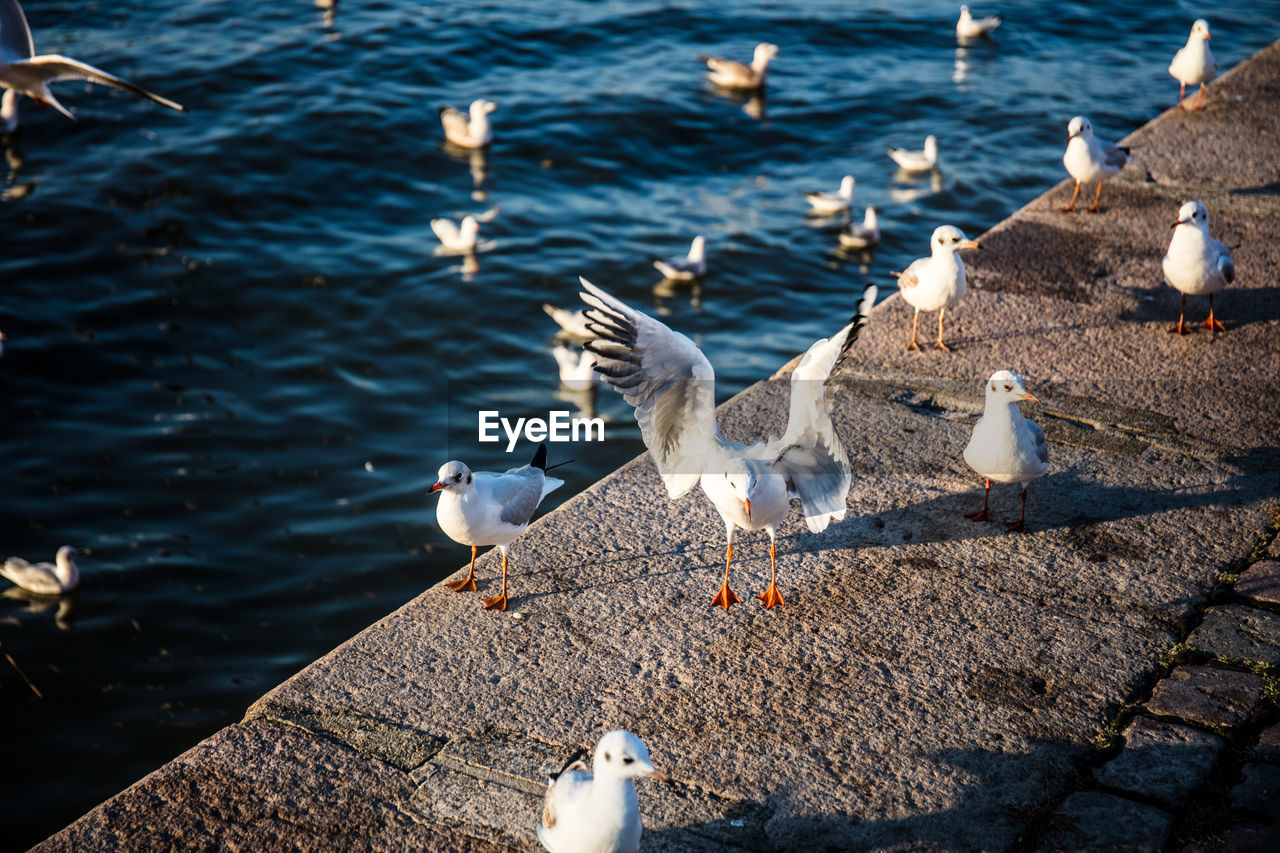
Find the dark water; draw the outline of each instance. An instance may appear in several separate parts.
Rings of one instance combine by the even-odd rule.
[[[0,203],[0,327],[10,338],[0,365],[4,486],[0,491],[0,553],[47,559],[65,542],[87,550],[73,614],[28,611],[25,601],[0,598],[0,645],[44,696],[38,699],[6,659],[0,662],[5,847],[30,844],[240,715],[259,694],[459,566],[466,553],[439,533],[426,492],[440,463],[456,455],[483,469],[521,463],[474,439],[478,407],[526,415],[561,407],[541,301],[572,304],[579,273],[657,311],[707,349],[726,395],[764,376],[850,315],[859,287],[923,253],[930,229],[947,221],[976,236],[1059,179],[1066,120],[1086,112],[1104,138],[1117,138],[1169,106],[1177,88],[1164,69],[1198,13],[1192,4],[999,3],[1007,21],[997,39],[957,52],[952,29],[959,3],[531,2],[342,3],[331,29],[308,0],[254,4],[166,0],[120,4],[28,1],[38,52],[63,52],[152,87],[192,109],[183,116],[116,92],[63,83],[58,91],[79,122],[23,103],[23,127],[7,146],[9,199]],[[881,205],[886,242],[869,268],[834,253],[834,226],[806,220],[801,190],[835,187],[845,172],[858,177],[857,205]],[[760,39],[780,45],[762,120],[703,85],[698,52],[747,57]],[[477,190],[471,159],[441,150],[436,108],[482,96],[498,101],[496,139]],[[642,449],[626,408],[607,393],[608,443],[552,450],[575,458],[554,506]],[[1277,3],[1241,2],[1213,14],[1214,50],[1227,68],[1280,35]],[[459,259],[435,257],[428,219],[499,208],[481,236],[497,243],[465,277]],[[655,292],[650,260],[683,249],[694,233],[706,234],[712,272],[701,291]],[[883,152],[888,144],[917,147],[930,131],[941,138],[941,180],[901,183]]]

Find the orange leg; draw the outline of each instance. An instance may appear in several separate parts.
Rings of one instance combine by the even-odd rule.
[[[1094,204],[1089,209],[1090,212],[1096,213],[1100,211],[1099,205],[1102,182],[1100,180],[1097,185]]]
[[[477,589],[474,579],[474,568],[477,551],[477,546],[472,546],[471,551],[471,561],[469,575],[464,579],[459,581],[447,582],[445,585],[457,592],[462,592],[467,590],[474,591]]]
[[[1060,209],[1064,212],[1074,212],[1076,200],[1078,196],[1080,188],[1080,183],[1077,179],[1075,186],[1075,188],[1070,204]]]
[[[1020,518],[1017,522],[1007,523],[1006,526],[1009,531],[1027,533],[1025,522],[1025,512],[1027,492],[1027,488],[1024,483],[1022,487],[1021,498],[1022,508]]]
[[[1203,100],[1205,88],[1203,82],[1200,86],[1200,90],[1199,95],[1197,102],[1197,110],[1203,110]]]
[[[1180,92],[1178,104],[1179,110],[1184,108],[1183,104],[1185,97],[1185,88],[1186,84],[1184,82],[1180,82]]]
[[[940,312],[939,316],[938,333],[938,337],[934,348],[946,351],[950,351],[943,341],[943,322],[945,314],[945,307]]]
[[[1210,309],[1208,318],[1205,322],[1201,324],[1201,328],[1207,328],[1211,331],[1211,335],[1215,331],[1225,331],[1225,327],[1214,319],[1213,308],[1213,294],[1209,295],[1209,305]]]
[[[1180,336],[1186,333],[1184,330],[1184,322],[1186,295],[1182,293],[1181,302],[1181,308],[1178,326],[1169,328],[1167,332],[1179,334]]]
[[[500,595],[495,597],[482,599],[485,609],[504,611],[507,609],[507,556],[504,550],[502,567],[503,571],[502,584],[502,591]]]
[[[916,338],[919,315],[920,311],[917,307],[913,320],[912,336],[907,348],[908,351],[921,351],[916,339]]]
[[[729,573],[729,568],[732,557],[732,545],[730,541],[727,547],[725,573],[723,584],[711,601],[713,606],[721,606],[727,611],[733,604],[741,602],[729,587],[728,583]]]
[[[988,508],[989,494],[991,482],[990,479],[986,479],[985,484],[986,490],[984,494],[984,504],[981,511],[964,515],[965,517],[977,521],[992,521]]]
[[[771,608],[775,606],[780,606],[784,604],[783,598],[778,591],[776,585],[776,543],[771,538],[771,550],[770,548],[772,576],[771,584],[764,594],[757,596],[764,604],[766,608]]]

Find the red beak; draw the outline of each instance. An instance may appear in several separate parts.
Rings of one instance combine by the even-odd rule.
[[[443,482],[436,482],[428,489],[428,494],[434,493],[438,491],[443,490],[445,486]]]
[[[751,510],[750,503],[749,499],[744,500],[744,505],[746,513],[748,520],[750,519]]]

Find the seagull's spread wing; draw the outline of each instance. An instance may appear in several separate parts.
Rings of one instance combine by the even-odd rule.
[[[11,67],[15,69],[21,67],[47,83],[69,80],[85,80],[114,87],[148,99],[167,107],[179,111],[186,111],[183,106],[89,65],[67,57],[58,55],[43,55],[32,57],[20,63],[12,63]]]
[[[679,498],[698,482],[706,459],[713,449],[724,444],[714,417],[714,372],[710,363],[690,339],[624,303],[584,279],[579,279],[586,291],[579,295],[590,307],[586,314],[591,331],[599,337],[584,346],[597,355],[596,370],[632,405],[645,442],[672,498]]]
[[[17,61],[28,59],[34,55],[34,47],[31,32],[22,9],[16,0],[0,0],[0,64],[6,64]]]

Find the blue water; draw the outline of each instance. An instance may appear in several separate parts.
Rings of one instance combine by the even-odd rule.
[[[308,0],[254,4],[168,0],[126,4],[30,1],[26,5],[39,52],[64,52],[147,86],[190,107],[185,116],[114,91],[63,83],[57,91],[79,121],[23,103],[23,128],[5,144],[7,200],[0,202],[0,327],[9,338],[0,366],[4,487],[0,492],[0,553],[47,559],[64,542],[82,547],[83,587],[67,615],[0,598],[0,645],[43,696],[0,659],[0,721],[6,734],[0,786],[7,844],[32,843],[225,724],[268,688],[461,565],[467,554],[438,531],[426,489],[448,457],[487,469],[523,463],[474,440],[477,408],[527,415],[561,407],[542,301],[571,305],[580,273],[695,337],[717,367],[724,397],[766,375],[849,315],[861,286],[923,253],[930,229],[947,221],[976,236],[1064,176],[1060,161],[1067,119],[1086,112],[1103,138],[1118,138],[1172,104],[1178,87],[1164,69],[1199,13],[1193,4],[1000,2],[1006,23],[995,39],[957,51],[952,30],[959,3],[755,2],[343,2],[331,27]],[[806,219],[803,189],[834,189],[845,172],[858,177],[857,206],[880,205],[886,242],[871,262],[835,253],[835,225]],[[699,52],[746,58],[760,39],[780,45],[761,118],[703,84]],[[551,452],[576,458],[552,507],[642,450],[628,411],[611,392],[599,398],[610,440]],[[1227,68],[1280,35],[1278,4],[1242,1],[1213,13],[1214,50]],[[471,158],[441,150],[437,107],[496,99],[495,140],[478,187]],[[494,210],[478,271],[464,276],[459,259],[435,257],[428,219]],[[703,287],[656,291],[651,259],[683,250],[696,232],[707,236],[711,272]],[[930,131],[942,141],[940,179],[897,180],[885,146],[917,147]]]

